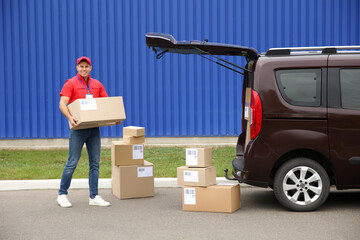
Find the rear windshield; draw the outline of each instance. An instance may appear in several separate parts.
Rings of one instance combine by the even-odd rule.
[[[321,92],[321,69],[289,69],[285,70],[276,70],[276,76],[277,84],[280,92],[285,101],[286,101],[290,104],[298,106],[320,106]]]

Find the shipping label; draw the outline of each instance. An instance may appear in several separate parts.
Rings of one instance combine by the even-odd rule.
[[[199,182],[199,173],[196,171],[184,171],[184,182]]]
[[[152,166],[150,167],[138,167],[137,170],[137,177],[152,177],[153,175],[153,168]]]
[[[196,205],[196,189],[194,188],[184,188],[184,204],[187,205]]]
[[[197,149],[193,149],[189,148],[187,149],[186,150],[186,165],[198,165],[198,151]]]
[[[133,145],[133,157],[134,161],[136,159],[144,159],[144,152],[143,145]]]
[[[97,110],[97,108],[96,99],[81,99],[80,102],[80,107],[81,111],[93,110]]]
[[[244,111],[244,118],[247,119],[249,118],[249,107],[247,106],[245,106]]]

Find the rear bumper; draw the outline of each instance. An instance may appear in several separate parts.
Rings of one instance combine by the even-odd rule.
[[[268,183],[259,181],[249,180],[246,179],[246,175],[244,171],[244,164],[245,166],[244,156],[238,156],[232,161],[233,169],[234,169],[232,172],[233,178],[228,177],[228,172],[226,168],[225,173],[225,177],[229,180],[236,180],[240,183],[245,183],[249,185],[266,188],[268,187]]]
[[[269,184],[267,183],[269,182],[258,181],[252,180],[248,180],[247,181],[245,172],[241,172],[238,182],[239,181],[240,183],[244,183],[249,185],[258,187],[267,188]]]
[[[237,165],[233,164],[234,168],[238,170],[232,175],[238,175],[237,179],[239,182],[248,184],[254,186],[267,188],[272,182],[271,175],[272,169],[278,158],[278,157],[262,139],[259,137],[252,141],[248,144],[243,156],[240,156],[240,160]]]

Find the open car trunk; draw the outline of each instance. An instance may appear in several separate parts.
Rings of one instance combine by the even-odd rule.
[[[247,144],[250,140],[251,108],[250,109],[251,97],[251,93],[254,64],[259,56],[258,52],[252,48],[236,45],[217,43],[211,43],[206,40],[202,41],[177,41],[172,35],[161,33],[146,33],[146,45],[154,50],[157,58],[160,59],[164,54],[168,53],[191,54],[196,54],[228,69],[243,75],[244,77],[242,93],[242,100],[243,104],[242,109],[242,132],[238,138],[237,149],[237,153],[235,158],[233,161],[235,172],[233,171],[234,178],[228,178],[227,173],[227,168],[225,171],[225,177],[228,179],[241,181],[236,172],[242,170],[244,165],[244,150]],[[224,56],[234,56],[245,57],[247,62],[246,66],[242,67],[221,58],[222,54]]]

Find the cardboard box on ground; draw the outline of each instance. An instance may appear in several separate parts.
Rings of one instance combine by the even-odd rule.
[[[183,203],[182,207],[184,211],[197,211],[214,212],[218,212],[231,213],[237,210],[241,207],[240,196],[240,184],[231,184],[225,185],[219,184],[206,187],[194,187],[184,186],[182,190]]]
[[[144,160],[144,165],[117,166],[112,163],[112,193],[120,199],[137,198],[146,197],[150,197],[154,196],[154,177],[153,173],[154,171],[153,164]]]
[[[87,99],[78,99],[67,106],[72,116],[78,119],[79,126],[75,128],[71,126],[70,121],[69,124],[70,129],[83,129],[97,127],[114,125],[118,122],[122,123],[121,122],[126,119],[126,116],[123,102],[123,97],[110,97]]]
[[[240,198],[240,184],[216,184],[216,168],[210,164],[212,164],[212,148],[188,148],[186,151],[186,166],[178,167],[177,171],[178,185],[183,186],[182,193],[182,207],[184,211],[196,211],[217,212],[232,213],[241,207]]]
[[[113,140],[111,148],[112,170],[112,194],[121,199],[135,198],[146,197],[150,197],[154,196],[154,168],[153,164],[144,160],[144,144],[131,144]],[[132,126],[123,128],[123,132],[127,132],[127,136],[145,139],[145,129],[141,127],[134,127]]]

